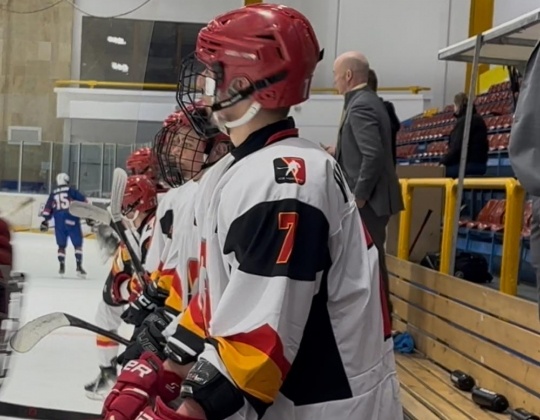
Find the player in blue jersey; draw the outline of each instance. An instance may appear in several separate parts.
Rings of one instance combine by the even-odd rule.
[[[82,266],[82,259],[83,255],[82,251],[83,237],[79,218],[69,213],[69,209],[71,201],[87,201],[85,196],[76,189],[69,185],[69,176],[65,173],[59,173],[56,178],[57,186],[49,196],[48,200],[42,213],[44,220],[41,224],[40,231],[48,231],[50,219],[54,217],[54,223],[56,240],[58,247],[58,259],[60,263],[59,274],[63,275],[65,272],[65,252],[68,238],[70,239],[75,250],[76,266],[77,276],[84,278],[86,273]]]

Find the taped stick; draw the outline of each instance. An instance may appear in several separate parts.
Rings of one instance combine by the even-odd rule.
[[[111,202],[110,209],[112,220],[112,224],[115,228],[122,241],[125,245],[130,255],[131,261],[135,270],[135,274],[141,288],[144,288],[146,285],[144,280],[145,270],[137,254],[133,248],[131,241],[128,238],[122,222],[122,204],[128,176],[124,170],[120,168],[115,168],[113,175],[113,179],[111,191]]]
[[[128,345],[130,341],[110,331],[101,328],[74,316],[60,312],[55,312],[37,318],[27,323],[15,332],[10,341],[11,348],[18,353],[25,353],[31,350],[45,337],[60,328],[67,327],[75,327],[87,330],[106,337],[121,344]]]

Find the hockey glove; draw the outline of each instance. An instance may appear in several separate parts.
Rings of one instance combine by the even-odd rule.
[[[123,369],[114,387],[104,402],[102,415],[104,419],[113,420],[135,420],[139,415],[155,397],[160,396],[167,403],[178,397],[182,379],[172,372],[164,370],[161,360],[152,353],[146,353],[138,360],[129,361]]]
[[[164,309],[159,309],[152,313],[145,319],[140,328],[136,329],[132,341],[123,353],[119,355],[117,360],[120,365],[124,365],[130,361],[140,358],[144,352],[151,352],[158,356],[161,360],[165,360],[166,356],[164,350],[167,340],[162,334],[166,327],[170,324],[171,320],[165,313]]]
[[[41,232],[45,232],[48,231],[49,227],[49,224],[47,220],[44,220],[40,225],[40,230]]]
[[[103,298],[104,302],[111,306],[123,305],[127,303],[129,298],[128,284],[131,279],[130,275],[124,272],[121,272],[113,276],[111,272],[106,280],[105,285],[103,289]]]
[[[192,417],[188,417],[177,413],[171,408],[166,405],[160,398],[157,398],[154,410],[149,406],[136,418],[139,420],[200,420],[200,417],[196,418]]]
[[[168,294],[164,291],[158,288],[154,282],[148,284],[139,296],[131,302],[129,308],[122,314],[122,318],[125,322],[139,327],[149,314],[159,307],[163,307]]]

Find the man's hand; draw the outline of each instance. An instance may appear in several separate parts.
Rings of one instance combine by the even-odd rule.
[[[40,230],[41,232],[45,232],[48,231],[49,228],[49,224],[47,220],[43,220],[41,224],[40,225]]]
[[[360,209],[364,207],[366,203],[366,200],[356,199],[356,204],[359,209]]]
[[[321,143],[320,142],[321,147],[328,153],[332,156],[335,157],[336,147],[334,146],[327,146]]]
[[[181,378],[169,371],[164,370],[160,359],[152,353],[146,353],[138,360],[129,361],[118,378],[117,383],[106,399],[103,408],[103,418],[110,420],[133,420],[147,407],[157,395],[167,404],[178,397],[181,383]]]
[[[137,296],[135,293],[130,299],[130,305],[126,311],[121,316],[124,322],[134,325],[138,327],[142,324],[146,317],[156,309],[163,306],[168,295],[165,291],[160,289],[154,281],[146,284],[145,289]]]
[[[152,313],[145,319],[140,327],[135,329],[132,341],[126,348],[124,352],[119,355],[117,361],[120,365],[124,365],[131,360],[139,359],[144,352],[151,352],[157,355],[160,359],[165,360],[164,348],[166,344],[166,340],[162,333],[172,320],[165,314],[164,309],[160,308]]]

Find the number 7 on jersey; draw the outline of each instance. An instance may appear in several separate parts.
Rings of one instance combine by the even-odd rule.
[[[289,260],[293,250],[296,233],[296,230],[298,222],[299,214],[295,212],[280,212],[278,215],[278,229],[286,231],[285,237],[279,254],[277,260],[277,264],[287,264]]]

